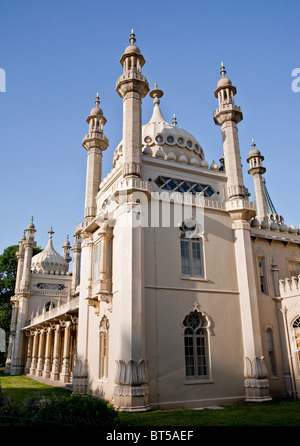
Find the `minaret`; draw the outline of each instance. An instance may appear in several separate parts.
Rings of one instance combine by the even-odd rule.
[[[253,139],[251,145],[252,149],[249,153],[249,157],[248,157],[247,161],[250,165],[250,169],[248,171],[249,174],[253,175],[255,195],[256,205],[256,210],[257,214],[256,217],[261,223],[268,214],[265,197],[264,190],[264,179],[262,175],[265,173],[266,169],[263,167],[262,162],[264,158],[259,150],[256,149],[256,145]]]
[[[214,113],[214,120],[216,124],[221,126],[222,135],[223,139],[224,157],[227,179],[227,187],[229,199],[242,198],[248,198],[249,194],[248,191],[244,185],[243,178],[237,125],[243,118],[242,112],[240,107],[234,104],[234,96],[236,93],[236,87],[233,86],[230,79],[225,76],[226,72],[222,61],[220,74],[222,75],[221,79],[218,81],[217,88],[214,93],[219,102],[219,107]]]
[[[143,218],[143,207],[140,202],[145,203],[148,199],[148,189],[145,189],[145,182],[140,181],[142,156],[142,145],[141,102],[149,90],[147,81],[141,73],[141,68],[145,62],[140,50],[136,46],[133,30],[130,39],[131,44],[126,48],[121,60],[124,69],[124,73],[117,82],[117,91],[123,99],[123,175],[126,181],[122,182],[122,195],[119,200],[119,208],[113,235],[119,239],[117,255],[119,263],[122,267],[117,279],[119,292],[117,298],[112,297],[112,307],[119,320],[114,333],[117,339],[114,359],[117,366],[116,373],[113,373],[115,383],[114,394],[114,406],[130,411],[149,409],[149,392],[146,355],[145,332],[145,271],[144,252],[145,248],[144,233],[144,228],[141,222]],[[102,274],[106,268],[104,263],[100,270],[102,277],[102,285],[110,300],[110,274]],[[102,252],[110,249],[110,234],[103,228]],[[105,300],[105,293],[100,297]]]
[[[24,295],[29,295],[30,293],[31,266],[32,255],[33,253],[33,249],[36,245],[36,242],[34,240],[34,235],[36,231],[33,222],[33,217],[31,217],[31,222],[28,226],[26,230],[26,238],[23,243],[24,245],[24,257],[23,272],[20,287],[20,292]]]
[[[21,279],[19,283],[19,289],[16,296],[17,300],[15,304],[17,307],[17,312],[14,317],[15,321],[15,341],[12,350],[10,371],[11,375],[17,375],[23,373],[24,367],[24,359],[23,355],[24,341],[24,334],[22,330],[28,322],[28,315],[29,299],[32,294],[31,289],[31,264],[33,249],[36,245],[34,239],[34,235],[36,231],[33,222],[33,218],[32,216],[31,221],[26,230],[26,238],[22,240],[24,255]]]
[[[123,73],[119,78],[116,85],[116,89],[118,93],[123,99],[123,176],[136,176],[140,177],[141,171],[141,166],[142,154],[141,150],[142,144],[142,99],[147,95],[149,88],[147,80],[142,74],[141,69],[146,62],[140,50],[135,44],[135,35],[133,29],[129,38],[130,44],[126,49],[120,60],[123,67]]]
[[[214,94],[219,99],[219,107],[214,114],[214,120],[216,124],[221,126],[223,141],[225,171],[227,178],[227,185],[228,199],[226,203],[226,209],[231,217],[236,261],[236,267],[239,289],[239,296],[244,357],[244,384],[246,401],[261,402],[270,400],[269,391],[269,386],[262,348],[261,332],[259,318],[256,279],[253,262],[252,246],[249,220],[255,216],[254,204],[249,202],[248,198],[249,194],[243,183],[242,169],[237,125],[243,118],[240,107],[234,105],[234,96],[237,90],[226,76],[226,72],[222,62],[221,69],[221,76]]]
[[[81,255],[81,239],[79,235],[75,234],[74,237],[74,246],[72,247],[73,255],[73,265],[72,282],[72,286],[71,291],[74,292],[79,284],[80,284],[80,275]]]
[[[82,145],[88,151],[87,162],[86,187],[85,204],[84,217],[89,220],[96,216],[96,196],[99,190],[102,172],[102,151],[106,150],[109,144],[108,140],[103,132],[103,127],[107,121],[103,115],[103,111],[99,107],[100,102],[98,92],[95,101],[96,106],[91,111],[87,119],[87,123],[89,124],[89,133],[83,138]]]
[[[71,245],[70,247],[69,236],[68,234],[65,242],[62,248],[63,248],[63,258],[69,263],[72,259],[70,255]]]

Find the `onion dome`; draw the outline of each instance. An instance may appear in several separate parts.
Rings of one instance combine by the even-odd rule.
[[[126,48],[124,52],[124,54],[132,53],[136,53],[141,54],[141,52],[139,48],[135,45],[136,40],[135,37],[134,30],[132,29],[129,41],[132,43],[128,46]]]
[[[193,135],[177,125],[177,121],[174,114],[172,124],[167,122],[163,116],[159,105],[160,103],[160,99],[163,95],[163,91],[158,88],[156,82],[154,88],[149,94],[153,99],[154,107],[152,116],[149,122],[142,127],[142,152],[147,147],[151,147],[154,158],[155,157],[163,158],[167,160],[176,161],[186,163],[193,165],[200,165],[202,160],[204,160],[204,155],[202,147]],[[149,149],[147,149],[147,154],[149,153]]]
[[[95,100],[96,107],[93,108],[90,112],[90,116],[93,116],[98,115],[103,116],[103,112],[101,108],[99,108],[100,101],[99,94],[98,92]]]
[[[139,59],[141,66],[143,66],[145,62],[145,60],[140,50],[135,44],[136,40],[134,32],[134,31],[132,28],[129,42],[130,40],[130,45],[127,46],[120,60],[120,62],[123,66],[125,59],[126,59],[130,56],[133,55],[137,57]]]
[[[48,243],[46,247],[43,251],[32,257],[31,269],[33,273],[45,274],[68,275],[68,262],[59,254],[55,250],[53,246],[52,239],[52,234],[54,234],[51,227],[49,234],[49,238]]]
[[[227,77],[225,77],[226,71],[222,61],[221,64],[221,68],[220,73],[222,76],[218,82],[217,87],[225,87],[232,86],[232,84],[231,80]]]

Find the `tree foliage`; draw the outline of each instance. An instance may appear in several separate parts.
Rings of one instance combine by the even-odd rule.
[[[17,260],[16,254],[19,248],[19,245],[12,245],[4,249],[4,250],[0,258],[0,303],[10,302],[10,297],[14,295],[18,258]],[[33,256],[42,251],[40,247],[34,247],[33,250]]]
[[[0,327],[5,331],[6,335],[6,342],[8,342],[8,335],[10,331],[10,327],[12,308],[10,301],[10,298],[14,295],[18,260],[16,253],[20,247],[17,245],[12,245],[4,249],[4,250],[0,258]],[[0,355],[0,365],[2,365],[5,360],[5,353],[1,352]],[[35,247],[33,250],[33,256],[42,251],[40,247]]]

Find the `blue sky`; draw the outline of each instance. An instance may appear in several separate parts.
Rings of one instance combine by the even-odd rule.
[[[115,84],[122,71],[119,60],[128,42],[130,31],[134,28],[138,44],[146,60],[143,71],[152,89],[155,81],[164,92],[161,107],[164,116],[170,123],[175,112],[179,125],[194,135],[202,145],[207,162],[218,161],[222,154],[222,142],[220,128],[213,123],[213,111],[218,107],[214,92],[220,75],[219,71],[221,60],[238,92],[234,101],[242,108],[244,119],[238,126],[245,184],[253,194],[253,181],[248,172],[247,157],[253,137],[265,158],[267,187],[278,213],[282,215],[288,225],[292,222],[298,227],[300,223],[298,187],[300,139],[300,94],[292,91],[292,70],[300,66],[299,41],[300,1],[225,1],[177,0],[129,1],[77,0],[1,1],[0,3],[0,67],[6,72],[6,92],[0,93],[1,201],[0,236],[0,253],[7,246],[17,243],[32,214],[37,229],[36,238],[38,245],[45,247],[50,226],[54,229],[54,246],[60,252],[68,232],[72,243],[76,223],[83,220],[86,161],[86,150],[80,145],[87,130],[86,119],[98,91],[107,123],[104,131],[111,144],[103,156],[103,179],[111,169],[114,150],[122,138],[122,101],[115,90]],[[153,104],[152,100],[148,95],[143,102],[143,124],[151,118]]]

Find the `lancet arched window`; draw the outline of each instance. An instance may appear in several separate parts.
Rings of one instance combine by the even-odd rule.
[[[293,326],[294,331],[296,346],[297,352],[297,356],[299,364],[300,364],[300,316],[294,321]]]
[[[207,321],[205,317],[199,312],[195,310],[187,315],[183,321],[184,333],[185,368],[186,378],[188,380],[205,379],[209,379],[209,351]]]

